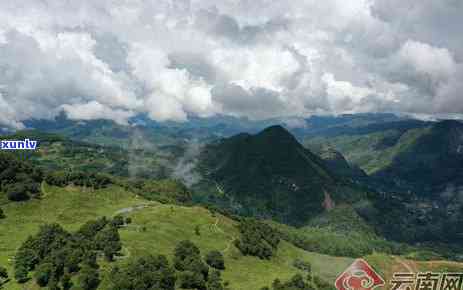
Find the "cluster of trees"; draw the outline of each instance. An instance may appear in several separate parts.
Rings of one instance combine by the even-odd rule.
[[[310,273],[312,268],[310,262],[302,260],[298,258],[294,260],[293,265],[296,268],[303,271]]]
[[[256,256],[262,259],[269,259],[274,255],[278,247],[280,241],[280,237],[278,232],[268,225],[260,221],[253,219],[242,219],[239,226],[240,234],[241,234],[239,239],[235,241],[235,245],[241,252],[244,255]]]
[[[171,179],[152,180],[140,179],[136,179],[121,185],[132,191],[136,192],[145,198],[149,200],[155,200],[163,203],[180,204],[188,204],[192,202],[192,194],[187,187],[181,182],[177,180]]]
[[[33,271],[33,277],[38,285],[53,290],[61,289],[66,290],[73,286],[73,281],[77,281],[79,289],[88,290],[93,290],[97,288],[100,282],[97,259],[98,255],[102,254],[108,261],[112,261],[114,257],[122,248],[117,226],[120,222],[103,218],[85,223],[76,233],[69,233],[57,224],[51,224],[43,225],[35,236],[30,236],[21,246],[18,250],[15,257],[15,278],[20,284],[30,280],[29,273]],[[70,279],[77,275],[77,279]]]
[[[225,268],[223,256],[220,252],[211,252],[206,255],[206,260],[207,264],[203,262],[199,248],[195,244],[190,241],[185,240],[177,244],[174,253],[173,265],[171,266],[167,258],[162,255],[155,256],[151,255],[134,260],[122,266],[116,267],[110,272],[111,289],[116,290],[125,290],[129,289],[144,290],[156,289],[163,290],[172,290],[176,289],[176,285],[183,289],[214,290],[226,290],[225,283],[222,282],[220,270]],[[212,270],[208,267],[212,267]]]
[[[7,269],[1,266],[0,267],[0,289],[2,289],[2,287],[7,281],[8,283],[9,278]]]
[[[225,288],[222,282],[219,270],[223,270],[225,268],[223,256],[220,252],[211,252],[206,255],[206,262],[214,269],[210,272],[207,264],[203,262],[199,248],[193,243],[190,241],[186,240],[180,242],[176,247],[174,253],[174,267],[179,273],[179,284],[181,288],[186,289],[211,290],[222,290]]]
[[[79,186],[91,187],[92,188],[97,189],[106,187],[112,183],[111,179],[108,175],[104,174],[96,173],[87,173],[79,171],[56,171],[50,173],[45,176],[45,180],[48,184],[58,186],[66,186],[71,184]]]
[[[323,227],[305,227],[303,232],[291,227],[276,226],[274,227],[279,233],[280,238],[300,248],[310,252],[315,252],[333,256],[354,257],[369,255],[375,252],[380,252],[395,255],[401,255],[410,252],[414,248],[406,244],[399,243],[383,239],[374,234],[368,233],[354,229],[350,232],[344,232],[340,234],[338,229],[334,229],[330,226]]]
[[[40,194],[40,184],[43,178],[43,173],[37,168],[26,162],[19,159],[13,154],[0,152],[0,191],[6,194],[8,199],[12,201],[23,201]]]
[[[117,265],[110,273],[111,289],[116,290],[127,290],[131,289],[136,290],[147,290],[151,289],[164,290],[174,290],[177,277],[176,277],[174,269],[170,266],[166,257],[162,255],[157,256],[149,255],[130,262],[126,265],[118,267]]]
[[[301,274],[297,274],[292,277],[289,281],[283,282],[277,279],[272,283],[272,287],[264,287],[260,290],[271,290],[269,289],[276,290],[330,290],[334,287],[324,281],[317,276],[313,276],[310,272],[305,279]]]

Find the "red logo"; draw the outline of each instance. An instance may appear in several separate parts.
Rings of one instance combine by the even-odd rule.
[[[384,286],[385,282],[383,278],[377,274],[374,270],[364,259],[358,259],[336,279],[335,285],[338,290],[371,290],[379,286]]]

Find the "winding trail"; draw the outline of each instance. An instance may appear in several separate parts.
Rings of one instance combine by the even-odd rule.
[[[397,257],[395,257],[395,261],[407,270],[408,272],[413,273],[418,273],[419,269],[418,271],[416,264],[414,262],[405,260],[401,258]],[[409,262],[410,263],[412,264],[410,266]],[[408,261],[409,263],[407,263]]]
[[[42,181],[40,186],[42,197],[46,197],[48,194],[45,189],[45,181]]]
[[[139,204],[141,205],[137,205],[129,207],[123,208],[115,212],[115,215],[125,214],[140,210],[141,210],[150,206],[152,204]]]
[[[221,251],[224,254],[229,251],[233,243],[236,239],[237,238],[232,235],[230,235],[228,234],[218,226],[220,219],[221,218],[216,218],[216,220],[214,224],[212,225],[213,231],[215,228],[215,232],[218,232],[223,234],[229,237],[230,239],[229,243],[228,243],[226,248]]]

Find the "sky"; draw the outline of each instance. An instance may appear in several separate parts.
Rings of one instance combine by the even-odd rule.
[[[463,1],[459,0],[294,0],[78,0],[0,0],[0,125],[22,129],[24,120],[32,118],[51,118],[63,110],[69,118],[81,120],[110,119],[125,125],[128,119],[139,114],[145,114],[155,121],[187,121],[190,116],[206,117],[222,115],[260,119],[279,117],[303,117],[315,114],[333,114],[375,112],[391,112],[411,114],[417,116],[460,116],[463,112],[463,16]]]

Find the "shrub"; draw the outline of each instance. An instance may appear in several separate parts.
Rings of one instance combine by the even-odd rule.
[[[112,225],[116,227],[120,227],[124,225],[124,217],[121,215],[117,215],[112,219],[111,224]]]
[[[207,282],[207,289],[210,290],[224,290],[224,287],[222,283],[222,280],[220,272],[216,270],[214,270],[209,277],[208,281]]]
[[[256,256],[262,259],[269,259],[274,253],[277,249],[280,240],[278,232],[273,229],[268,225],[256,220],[252,219],[245,219],[240,222],[239,228],[241,234],[240,239],[235,241],[235,244],[240,251],[243,255],[247,255]]]
[[[176,276],[174,271],[170,266],[166,257],[161,255],[157,256],[150,255],[138,259],[120,267],[116,267],[111,271],[110,276],[111,285],[110,289],[115,290],[137,289],[138,290],[149,290],[153,289],[160,290],[174,290],[175,288]]]
[[[80,287],[84,290],[92,290],[97,289],[100,283],[99,274],[97,270],[85,264],[82,268],[78,277],[78,283]]]
[[[206,256],[206,263],[210,266],[216,269],[220,270],[224,270],[225,268],[225,264],[223,254],[218,251],[210,251]]]
[[[206,281],[203,276],[199,273],[194,271],[185,271],[180,274],[180,287],[184,289],[194,289],[205,290],[206,288]]]
[[[175,248],[174,253],[174,267],[178,270],[182,271],[185,270],[186,263],[187,259],[192,257],[197,258],[195,257],[200,257],[200,250],[195,244],[188,240],[184,240],[184,241],[179,242]]]
[[[300,259],[295,259],[293,263],[293,266],[298,269],[309,273],[311,272],[311,263],[307,261],[304,261]]]
[[[8,273],[7,269],[1,266],[0,267],[0,279],[7,280],[9,276],[8,277]],[[1,282],[0,284],[1,286]]]
[[[44,263],[40,265],[39,265],[36,270],[34,274],[35,279],[37,284],[42,287],[48,286],[47,285],[51,278],[53,270],[53,265],[50,263]]]
[[[6,189],[7,197],[10,201],[24,201],[29,199],[29,197],[26,186],[23,184],[18,183],[14,183],[9,185]]]
[[[20,266],[20,267],[15,268],[15,278],[18,283],[25,283],[28,279],[28,271],[24,266]]]

